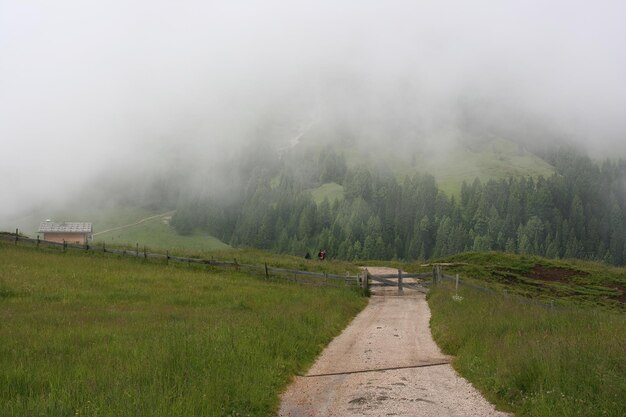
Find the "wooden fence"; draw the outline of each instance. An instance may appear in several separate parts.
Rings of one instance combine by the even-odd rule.
[[[555,305],[554,301],[547,302],[540,300],[525,297],[468,282],[460,278],[458,274],[454,276],[445,274],[441,264],[433,264],[432,272],[416,273],[406,273],[398,269],[398,274],[376,275],[370,274],[366,269],[356,275],[342,275],[271,267],[266,264],[256,265],[241,263],[234,258],[232,262],[209,259],[183,257],[170,255],[168,250],[165,254],[161,253],[147,252],[145,247],[141,251],[138,243],[134,249],[127,249],[107,248],[103,243],[101,246],[68,244],[67,242],[61,243],[29,238],[19,234],[17,229],[15,233],[0,232],[0,240],[12,242],[16,245],[21,241],[38,247],[42,245],[61,248],[65,251],[69,249],[85,251],[101,252],[147,259],[162,259],[166,265],[171,262],[203,265],[241,270],[263,276],[267,279],[278,279],[306,285],[331,286],[337,287],[356,286],[368,291],[371,284],[377,284],[385,286],[397,286],[400,292],[405,288],[411,288],[423,292],[427,292],[429,286],[435,286],[445,281],[454,282],[457,290],[459,286],[463,286],[503,297],[510,301],[522,304],[533,304],[548,308],[566,308],[563,306]],[[414,282],[405,281],[412,278],[420,281]]]
[[[362,286],[360,275],[341,275],[317,272],[295,270],[268,266],[267,263],[260,265],[247,264],[239,262],[235,258],[231,261],[186,257],[170,255],[169,250],[164,253],[148,252],[144,246],[141,250],[138,243],[134,249],[107,248],[105,244],[96,246],[88,244],[82,245],[70,244],[66,242],[61,243],[30,238],[20,235],[16,229],[16,233],[0,233],[0,240],[12,242],[16,245],[21,242],[38,247],[43,246],[54,247],[67,251],[67,249],[115,254],[125,256],[163,261],[166,265],[172,262],[186,264],[194,264],[233,269],[237,271],[242,270],[264,276],[267,279],[279,279],[294,282],[299,284],[344,287],[349,286]]]

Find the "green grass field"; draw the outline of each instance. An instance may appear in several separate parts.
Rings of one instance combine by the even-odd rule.
[[[365,304],[367,300],[351,289],[321,288],[268,281],[245,273],[139,259],[75,250],[43,249],[0,242],[0,414],[10,416],[62,416],[71,415],[110,416],[220,416],[271,415],[276,410],[278,395],[295,373],[304,371],[322,349]],[[626,270],[589,262],[555,260],[499,253],[465,253],[440,260],[454,265],[444,267],[447,274],[459,273],[465,282],[496,290],[490,294],[461,286],[458,297],[449,285],[439,285],[428,295],[432,313],[431,327],[434,337],[445,352],[455,356],[454,367],[483,392],[489,400],[519,416],[621,416],[626,414],[626,319],[625,310]],[[180,250],[180,254],[243,263],[341,274],[357,272],[357,266],[346,262],[308,260],[250,249],[201,250]],[[429,266],[391,262],[364,262],[368,265],[388,265],[408,271],[430,270]],[[554,301],[555,309],[543,304],[523,304],[520,295],[542,302]]]
[[[519,303],[513,299],[461,287],[457,298],[451,284],[437,286],[429,295],[429,302],[432,312],[431,327],[434,338],[446,353],[455,355],[454,368],[482,391],[489,400],[520,417],[550,417],[555,416],[584,417],[601,416],[620,417],[626,415],[626,316],[622,313],[594,308],[547,308],[543,306]]]
[[[189,235],[179,235],[174,228],[170,226],[168,216],[160,216],[135,225],[125,228],[98,234],[94,236],[94,244],[98,245],[104,243],[108,245],[128,245],[132,246],[138,243],[141,247],[145,246],[149,248],[159,250],[182,251],[187,251],[218,250],[230,248],[230,246],[222,242],[218,239],[205,233],[195,232]]]
[[[445,268],[446,273],[452,275],[458,273],[460,277],[468,282],[522,296],[542,300],[546,302],[551,301],[564,305],[589,306],[622,311],[626,311],[626,268],[619,268],[593,262],[573,260],[554,260],[538,257],[495,252],[485,253],[463,253],[437,261],[455,264]]]
[[[0,411],[1,416],[225,416],[272,415],[277,405],[278,394],[296,372],[304,371],[322,349],[366,303],[366,299],[350,289],[321,288],[265,281],[245,274],[183,265],[170,265],[103,254],[28,248],[0,242]]]

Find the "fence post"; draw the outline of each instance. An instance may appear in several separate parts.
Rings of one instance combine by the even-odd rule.
[[[63,251],[65,252],[67,248],[67,243],[63,238]]]
[[[266,262],[264,263],[265,273],[266,279],[269,279],[268,267]]]
[[[147,259],[147,255],[146,248],[144,245],[143,249],[144,259]]]
[[[169,263],[169,250],[166,250],[166,265],[170,264]]]
[[[18,241],[18,235],[19,231],[17,227],[16,229],[15,236],[15,245],[17,245]]]
[[[434,287],[437,283],[437,266],[433,266],[433,273],[432,271],[433,276],[432,283]]]
[[[237,260],[238,259],[234,258],[234,262],[235,270],[238,271],[239,271],[239,266],[237,262]]]
[[[403,292],[403,282],[402,273],[401,269],[398,269],[398,290],[399,292]]]
[[[40,238],[38,233],[37,238],[37,248],[39,248],[40,244]]]
[[[137,242],[136,244],[136,256],[138,259],[139,255],[139,246]]]
[[[455,285],[456,293],[458,293],[459,279],[459,275],[457,272],[456,277]]]

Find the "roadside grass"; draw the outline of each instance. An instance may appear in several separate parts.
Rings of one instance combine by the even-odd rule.
[[[278,395],[295,373],[304,371],[322,349],[366,303],[366,299],[349,289],[306,287],[286,283],[268,282],[242,273],[192,266],[171,264],[167,266],[148,261],[101,254],[22,247],[0,242],[0,413],[4,416],[59,416],[78,415],[101,416],[270,416],[278,405]]]
[[[444,268],[447,274],[459,274],[461,278],[468,282],[526,297],[547,301],[552,301],[558,304],[597,307],[622,311],[626,311],[626,268],[618,268],[595,262],[575,260],[555,260],[540,257],[497,252],[469,252],[433,261],[453,264]]]
[[[488,399],[506,411],[514,411],[517,416],[539,417],[558,416],[578,417],[605,416],[620,417],[626,415],[626,316],[622,313],[589,308],[548,308],[538,305],[516,303],[511,299],[466,288],[459,288],[460,301],[453,300],[454,290],[450,285],[440,285],[431,290],[428,299],[432,312],[431,327],[434,338],[444,352],[455,356],[454,368],[483,392]]]

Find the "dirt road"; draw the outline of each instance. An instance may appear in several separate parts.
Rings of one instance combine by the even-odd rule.
[[[98,232],[93,234],[93,236],[95,236],[107,233],[114,231],[122,230],[128,228],[133,227],[153,219],[163,217],[175,213],[175,210],[171,211],[168,211],[168,212],[151,216],[141,219],[133,223],[113,228]]]
[[[458,376],[449,364],[451,358],[442,354],[432,338],[429,330],[430,311],[423,294],[413,290],[405,290],[401,296],[395,287],[375,288],[369,304],[338,337],[332,341],[306,375],[297,378],[282,396],[279,416],[301,417],[312,416],[413,416],[431,417],[460,416],[500,417],[509,415],[498,412],[465,380]],[[393,273],[393,270],[380,269],[374,273]]]

